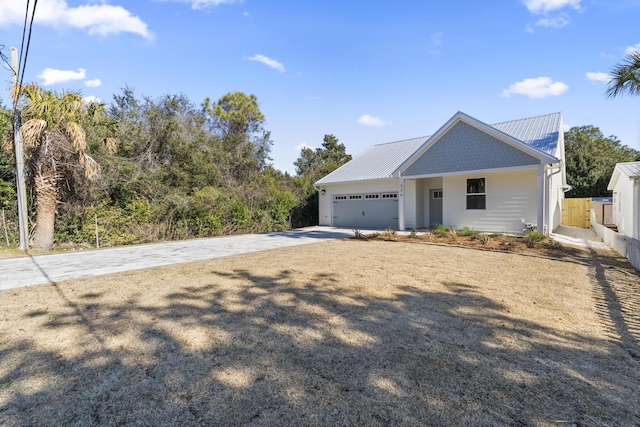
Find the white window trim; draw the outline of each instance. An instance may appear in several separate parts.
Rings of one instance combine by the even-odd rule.
[[[476,177],[472,178],[465,178],[465,198],[464,202],[466,211],[486,211],[487,201],[487,181],[486,177]],[[484,180],[484,193],[467,193],[468,187],[468,180]],[[484,208],[468,208],[468,196],[484,196],[485,206]]]

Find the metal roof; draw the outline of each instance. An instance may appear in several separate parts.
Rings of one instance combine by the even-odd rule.
[[[427,136],[394,142],[376,145],[368,149],[347,163],[316,182],[317,185],[333,183],[389,178],[394,171],[412,154],[425,142],[430,138]]]
[[[368,149],[347,163],[316,182],[316,185],[389,178],[400,166],[429,140],[430,136],[426,136],[394,142],[376,145]],[[504,122],[490,126],[549,155],[560,158],[558,143],[561,130],[562,118],[561,112],[545,115]]]
[[[617,163],[616,166],[620,171],[629,177],[636,178],[640,177],[640,161],[636,162]]]
[[[561,113],[555,113],[505,122],[490,125],[493,127],[535,148],[556,158],[560,158],[558,151],[558,143],[561,130],[562,117]]]

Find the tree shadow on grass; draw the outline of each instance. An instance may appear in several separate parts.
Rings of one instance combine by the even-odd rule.
[[[386,293],[362,292],[363,285],[356,281],[346,286],[339,275],[321,271],[301,282],[293,270],[281,270],[276,274],[260,275],[238,268],[228,272],[209,271],[206,282],[177,286],[153,299],[142,289],[121,302],[97,291],[75,294],[70,285],[53,284],[62,303],[56,309],[39,307],[26,313],[34,328],[22,334],[0,336],[0,425],[497,425],[632,425],[640,423],[636,402],[640,376],[637,364],[617,344],[584,335],[564,332],[512,316],[505,304],[486,297],[471,283],[445,282],[441,291],[402,284],[400,277]],[[605,311],[614,312],[620,308],[609,304]],[[55,342],[42,343],[41,334]],[[119,286],[137,286],[132,281]]]

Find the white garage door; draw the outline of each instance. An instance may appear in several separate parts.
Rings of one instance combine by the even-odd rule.
[[[363,194],[346,194],[333,196],[333,225],[338,227],[369,228],[383,229],[388,228],[398,229],[398,193],[365,193]]]

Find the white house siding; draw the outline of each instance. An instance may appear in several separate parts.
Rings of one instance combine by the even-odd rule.
[[[550,176],[548,185],[549,193],[547,201],[548,205],[547,207],[548,213],[548,223],[550,226],[549,232],[553,232],[557,227],[561,225],[562,215],[562,201],[564,197],[564,193],[562,187],[562,177],[561,173],[557,173]],[[554,170],[550,173],[556,172]]]
[[[538,208],[537,198],[533,195],[537,194],[538,168],[523,170],[468,174],[443,177],[443,224],[457,228],[468,226],[484,232],[494,232],[523,233],[523,221],[529,223],[536,223]],[[485,178],[486,196],[486,210],[466,210],[466,179]]]
[[[404,180],[404,209],[405,229],[410,229],[417,228],[417,209],[416,180]]]
[[[332,218],[333,195],[352,194],[377,193],[388,192],[398,192],[399,188],[399,180],[394,178],[389,179],[365,181],[359,182],[353,182],[325,185],[319,185],[319,225],[324,226],[333,226]],[[325,190],[325,195],[322,194],[322,190]]]
[[[623,173],[622,172],[614,188],[613,201],[613,212],[614,222],[618,228],[618,232],[623,235],[629,236],[633,236],[633,226],[634,222],[633,211],[633,180]]]
[[[425,210],[428,203],[428,190],[425,185],[425,179],[417,179],[416,182],[416,221],[415,228],[422,228],[426,226],[425,219]]]

